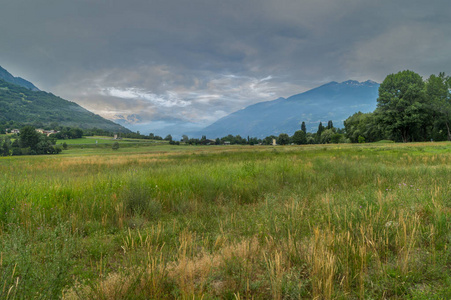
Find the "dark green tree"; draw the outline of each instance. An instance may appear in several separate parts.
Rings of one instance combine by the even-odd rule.
[[[328,122],[327,129],[332,129],[333,128],[333,124],[332,120],[329,120]]]
[[[344,142],[344,135],[339,133],[334,133],[330,138],[330,142],[333,143],[337,144],[343,142]]]
[[[445,73],[440,73],[439,76],[431,75],[426,82],[426,93],[427,99],[430,104],[432,119],[435,121],[434,124],[439,126],[439,127],[443,124],[446,129],[447,136],[447,140],[451,142],[451,133],[450,129],[451,115],[451,78],[446,76]],[[438,128],[440,130],[443,128]]]
[[[305,122],[303,121],[301,125],[301,130],[306,134],[307,133],[306,126]]]
[[[241,137],[240,135],[236,135],[235,138],[235,142],[236,144],[240,144],[244,145],[247,144],[247,140],[246,139]]]
[[[358,136],[363,136],[367,142],[372,142],[383,139],[383,137],[376,121],[374,113],[366,113],[358,112],[353,115],[347,118],[344,122],[346,137],[353,143],[358,143]]]
[[[285,133],[281,133],[278,138],[277,141],[277,143],[281,145],[285,145],[289,144],[290,140],[290,137]]]
[[[320,137],[322,133],[325,129],[325,128],[322,123],[323,122],[320,122],[318,128],[317,132],[317,136]]]
[[[12,143],[11,147],[12,145],[12,154],[13,156],[17,155],[21,155],[21,151],[20,146],[19,139],[17,139]]]
[[[69,138],[73,139],[82,138],[83,134],[83,130],[82,130],[78,128],[72,128],[71,130],[70,128],[69,134],[68,132]]]
[[[118,150],[120,147],[119,143],[117,141],[113,143],[112,146],[112,150]]]
[[[427,120],[426,106],[425,101],[424,83],[420,75],[412,71],[403,71],[396,74],[388,75],[379,87],[379,94],[376,112],[378,121],[385,132],[396,139],[400,139],[404,142],[412,141],[415,136],[417,136],[422,127]]]
[[[298,145],[302,144],[306,144],[307,142],[306,133],[302,130],[297,130],[292,137],[293,144],[294,143]]]
[[[11,146],[11,141],[7,136],[4,140],[3,142],[1,138],[0,139],[0,143],[1,149],[0,149],[2,157],[3,156],[9,156],[11,154],[12,144]]]
[[[31,126],[25,126],[20,130],[20,134],[19,139],[20,148],[29,148],[34,151],[36,151],[37,147],[37,145],[40,141],[38,132],[36,132],[35,128]]]

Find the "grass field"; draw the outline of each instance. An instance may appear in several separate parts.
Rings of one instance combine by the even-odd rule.
[[[130,138],[118,139],[116,140],[111,137],[99,136],[92,136],[75,139],[57,140],[57,144],[61,144],[65,143],[70,146],[73,145],[95,145],[112,144],[116,142],[120,144],[158,144],[165,144],[169,142],[165,141],[148,140],[140,139],[128,139]]]
[[[10,157],[0,158],[0,299],[11,299],[312,299],[451,299],[451,143],[420,143],[415,144],[316,145],[312,146],[186,146],[152,145],[138,147],[70,149],[59,155]]]

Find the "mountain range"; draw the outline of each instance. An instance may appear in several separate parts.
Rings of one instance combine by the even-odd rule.
[[[229,134],[262,138],[271,135],[278,135],[283,132],[292,135],[295,131],[300,130],[302,121],[306,123],[307,131],[315,133],[321,121],[325,126],[329,120],[333,121],[335,127],[343,127],[343,121],[356,112],[370,112],[376,108],[379,84],[370,80],[363,82],[350,80],[343,82],[331,82],[305,92],[286,98],[280,98],[270,101],[256,103],[220,119],[205,128],[198,130],[194,128],[189,132],[176,132],[190,127],[175,120],[172,127],[159,130],[157,121],[152,123],[153,132],[159,134],[173,134],[177,136],[185,133],[192,137],[199,137],[204,134],[209,138],[223,137]],[[131,131],[121,125],[138,127],[146,122],[137,114],[126,116],[119,115],[114,118],[115,123],[87,110],[75,103],[40,90],[32,83],[22,78],[14,76],[0,66],[0,123],[12,121],[22,124],[46,124],[57,123],[64,126],[78,127],[86,129],[95,128],[118,132],[127,132]]]
[[[306,123],[307,131],[316,132],[321,121],[326,126],[328,121],[332,120],[335,127],[343,127],[343,121],[356,112],[370,112],[376,108],[379,84],[370,80],[363,82],[350,80],[341,83],[332,82],[288,98],[281,98],[271,101],[256,103],[220,119],[202,130],[198,131],[193,135],[205,135],[209,138],[223,137],[229,134],[262,138],[271,135],[278,135],[283,132],[292,135],[295,131],[300,130],[302,121]]]
[[[4,69],[0,67],[0,123],[12,122],[24,125],[26,124],[37,125],[49,125],[53,123],[64,126],[77,127],[84,129],[89,129],[96,128],[116,132],[130,132],[130,130],[122,126],[93,113],[87,110],[75,103],[61,98],[49,93],[40,90],[30,82],[19,77],[15,77]]]

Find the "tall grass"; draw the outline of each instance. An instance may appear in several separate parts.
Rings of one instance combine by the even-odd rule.
[[[320,299],[378,298],[421,299],[451,297],[450,280],[451,146],[447,143],[406,145],[391,144],[288,147],[191,147],[174,148],[160,147],[129,149],[115,153],[100,149],[94,152],[46,157],[15,157],[0,159],[0,294],[0,298],[132,299],[167,298],[219,298],[242,299],[260,298],[289,299],[307,298]]]

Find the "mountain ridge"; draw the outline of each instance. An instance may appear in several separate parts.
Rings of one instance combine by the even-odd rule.
[[[274,100],[256,103],[228,115],[218,120],[197,133],[211,137],[222,137],[229,134],[262,138],[266,136],[284,133],[292,134],[300,128],[302,121],[306,123],[308,131],[315,132],[320,122],[326,123],[331,119],[337,127],[343,127],[342,122],[348,117],[358,111],[367,112],[375,110],[379,86],[377,82],[369,80],[362,82],[349,80],[340,83],[333,81],[299,94],[293,95],[287,98],[279,98]]]
[[[57,124],[63,126],[78,127],[84,129],[92,129],[96,128],[114,132],[131,132],[130,130],[120,125],[91,112],[72,101],[66,100],[47,92],[33,89],[34,85],[26,80],[20,78],[19,82],[28,84],[23,85],[12,82],[11,78],[18,79],[1,67],[0,72],[2,76],[9,78],[9,81],[4,80],[0,75],[0,125],[12,122],[24,125],[33,125],[37,124],[44,125]]]
[[[21,86],[29,89],[33,91],[41,91],[34,84],[20,77],[15,77],[5,69],[0,66],[0,79],[2,79],[7,82]]]

